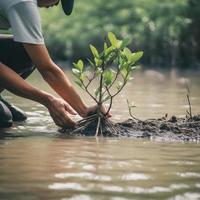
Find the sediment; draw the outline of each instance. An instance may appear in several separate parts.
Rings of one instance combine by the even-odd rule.
[[[101,123],[100,130],[98,135],[105,137],[130,138],[145,138],[158,140],[173,141],[171,140],[178,141],[200,141],[200,115],[196,115],[191,118],[177,118],[175,115],[168,119],[164,118],[156,119],[150,119],[142,121],[142,120],[129,119],[123,122],[119,123],[115,123],[108,119],[102,118]],[[69,129],[64,129],[60,131],[66,135],[75,136],[95,136],[97,123],[98,119],[94,117],[92,121],[83,120],[81,125],[77,122],[78,126],[73,129],[67,128]]]

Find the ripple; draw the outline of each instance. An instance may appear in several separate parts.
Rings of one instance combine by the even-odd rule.
[[[74,195],[73,197],[67,198],[63,198],[60,200],[92,200],[92,198],[90,196],[86,195]]]
[[[194,185],[198,188],[200,188],[200,183],[197,183]]]
[[[184,189],[189,188],[189,186],[185,184],[180,184],[182,183],[178,184],[171,184],[170,187],[172,189],[177,189],[175,190],[180,189]]]
[[[177,195],[173,197],[167,199],[170,200],[199,200],[200,198],[200,193],[196,193],[189,192],[185,193],[182,195]]]
[[[169,188],[165,187],[157,186],[150,188],[144,188],[131,186],[127,188],[128,192],[135,193],[140,193],[138,194],[145,193],[149,193],[147,194],[152,193],[165,192],[169,192],[172,190]]]
[[[107,181],[111,181],[111,177],[106,175],[96,175],[92,173],[80,172],[82,173],[61,173],[55,174],[55,177],[58,178],[64,179],[66,178],[73,177],[87,179],[92,180]]]
[[[96,169],[93,165],[92,165],[85,165],[82,167],[84,170],[93,171]]]
[[[48,186],[49,189],[58,190],[76,190],[87,191],[87,188],[83,187],[81,184],[75,183],[54,183]]]
[[[146,180],[150,179],[150,176],[144,175],[146,174],[138,173],[129,173],[131,174],[126,174],[121,177],[122,180],[127,180],[125,181],[129,180],[127,181],[132,180]]]
[[[101,188],[102,189],[106,191],[117,192],[123,192],[124,191],[123,187],[112,185],[102,185]]]
[[[185,178],[198,177],[199,178],[200,177],[200,173],[191,172],[187,172],[183,173],[178,172],[178,173],[175,174],[178,175],[180,177]]]
[[[170,164],[181,165],[194,165],[195,163],[191,161],[171,161]]]

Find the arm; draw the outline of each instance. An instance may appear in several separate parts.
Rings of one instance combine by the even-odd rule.
[[[68,124],[73,126],[76,123],[68,117],[68,112],[72,114],[75,114],[71,108],[63,101],[60,100],[45,92],[39,90],[26,82],[17,74],[12,70],[6,66],[1,63],[0,64],[0,86],[7,89],[13,93],[22,97],[28,98],[29,99],[40,103],[47,107],[55,123],[59,126],[65,126]]]
[[[29,55],[39,71],[46,82],[62,97],[65,101],[69,103],[72,108],[78,112],[80,116],[85,117],[89,111],[89,109],[84,103],[81,99],[79,95],[75,90],[71,83],[64,73],[51,59],[45,46],[45,45],[24,44],[24,46]]]

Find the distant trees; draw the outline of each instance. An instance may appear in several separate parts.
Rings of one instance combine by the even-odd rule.
[[[159,1],[161,0],[127,0],[119,1],[115,0],[111,1],[105,0],[86,0],[82,1],[77,1],[75,5],[75,9],[71,17],[65,17],[60,8],[53,8],[53,10],[42,10],[43,28],[47,44],[52,55],[57,59],[68,59],[73,60],[79,58],[86,58],[91,54],[87,44],[93,43],[98,49],[103,42],[107,32],[111,31],[116,33],[119,38],[126,37],[132,39],[131,48],[135,50],[142,49],[145,53],[142,61],[145,66],[157,66],[168,67],[173,66],[188,67],[192,65],[198,66],[200,62],[200,0],[175,0],[171,1],[167,0]]]

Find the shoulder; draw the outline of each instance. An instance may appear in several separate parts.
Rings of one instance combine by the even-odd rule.
[[[8,12],[9,9],[18,4],[22,3],[31,2],[37,5],[37,0],[6,0],[4,1],[0,1],[0,7],[5,11],[3,12]]]
[[[21,0],[21,2],[12,6],[8,11],[7,13],[9,21],[11,25],[11,28],[13,32],[14,38],[15,41],[19,42],[37,44],[44,44],[44,41],[42,33],[40,15],[38,9],[36,0]]]

